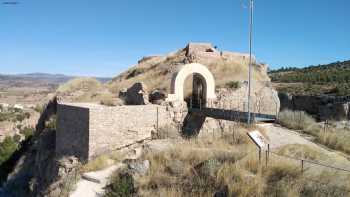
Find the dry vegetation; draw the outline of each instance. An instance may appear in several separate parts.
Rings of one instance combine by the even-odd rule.
[[[121,172],[114,177],[111,184],[107,188],[106,196],[129,196],[133,195],[142,196],[234,196],[328,196],[345,196],[350,194],[346,185],[335,185],[336,175],[321,173],[317,175],[302,173],[298,164],[291,162],[282,158],[271,157],[266,167],[264,162],[259,163],[255,146],[251,143],[246,134],[247,128],[241,127],[236,129],[236,134],[234,139],[232,134],[224,133],[222,137],[214,139],[210,136],[205,136],[190,140],[179,140],[168,149],[158,152],[149,152],[144,155],[142,159],[146,159],[150,161],[151,166],[149,172],[144,176],[133,177],[129,174],[125,172]],[[306,146],[291,145],[287,147],[283,147],[278,151],[283,154],[316,160],[324,156],[313,149]],[[310,181],[313,180],[319,180],[323,181],[322,183]]]
[[[111,106],[118,105],[117,96],[108,91],[104,84],[103,84],[94,78],[76,78],[71,80],[64,84],[60,85],[56,91],[56,94],[62,97],[64,101],[69,102],[90,102],[99,103],[104,105]]]
[[[112,81],[107,84],[111,92],[118,93],[122,88],[129,87],[136,82],[144,82],[150,92],[155,89],[163,90],[169,92],[171,82],[172,74],[176,71],[179,66],[184,65],[187,59],[185,50],[182,49],[177,52],[162,56],[153,57],[146,61],[143,61],[117,76]],[[239,59],[227,59],[223,57],[218,59],[209,57],[196,60],[196,62],[206,65],[213,74],[216,81],[217,87],[224,87],[227,82],[232,81],[242,81],[247,80],[248,67],[246,61],[242,61]],[[253,66],[253,79],[256,81],[269,81],[266,71],[262,68],[263,65],[258,64]]]
[[[85,164],[81,166],[80,172],[88,172],[101,170],[114,164],[118,162],[120,162],[121,158],[125,157],[123,156],[125,155],[120,152],[116,151],[108,154],[104,154],[99,156]]]
[[[322,125],[316,123],[316,121],[310,116],[304,112],[298,111],[293,111],[288,110],[282,111],[279,115],[279,123],[284,126],[291,129],[301,130],[301,131],[314,137],[316,142],[320,143],[332,149],[342,151],[350,155],[350,132],[345,129],[339,129],[330,126],[325,129]]]
[[[57,90],[57,92],[62,93],[71,93],[79,90],[88,91],[97,91],[102,85],[99,81],[93,78],[77,78],[73,79],[64,84],[60,85]]]

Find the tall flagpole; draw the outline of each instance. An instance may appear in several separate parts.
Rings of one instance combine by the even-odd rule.
[[[248,118],[247,120],[249,125],[251,122],[251,114],[250,110],[251,100],[251,85],[252,65],[252,39],[253,21],[253,13],[254,1],[252,0],[250,0],[250,16],[249,33],[249,66],[248,83]]]

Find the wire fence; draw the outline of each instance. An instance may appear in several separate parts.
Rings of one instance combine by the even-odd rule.
[[[298,163],[300,166],[301,174],[304,175],[306,171],[312,169],[312,167],[320,167],[328,169],[337,171],[338,172],[343,173],[343,175],[350,175],[350,169],[347,169],[335,166],[322,163],[321,162],[313,161],[305,159],[300,159],[295,157],[283,155],[280,154],[270,150],[265,150],[265,155],[263,158],[262,153],[263,153],[261,149],[258,149],[258,151],[254,150],[246,153],[246,154],[241,160],[241,161],[245,158],[253,154],[258,156],[260,166],[263,166],[268,167],[272,159],[271,156],[274,156],[280,159],[286,160],[290,162],[290,163],[294,163],[297,167]],[[319,192],[326,193],[333,192],[335,191],[329,191],[329,186],[346,195],[350,195],[350,189],[345,185],[336,185],[336,183],[330,181],[326,182],[320,181],[321,180],[316,180],[315,177],[311,176],[304,176],[304,177],[307,181],[312,182],[318,185],[316,188]],[[338,173],[337,175],[337,179],[341,178],[340,177]],[[275,195],[278,196],[278,194]],[[319,169],[314,169],[317,170]]]
[[[302,159],[286,155],[283,155],[276,152],[270,150],[269,146],[268,144],[268,147],[265,151],[265,157],[266,165],[269,161],[269,156],[272,154],[279,157],[287,159],[290,159],[300,163],[302,173],[304,170],[304,168],[306,164],[311,164],[311,165],[323,167],[328,168],[334,170],[350,173],[350,169],[347,169],[319,162],[306,159]],[[259,160],[261,163],[262,157],[262,149],[258,149],[259,153]]]

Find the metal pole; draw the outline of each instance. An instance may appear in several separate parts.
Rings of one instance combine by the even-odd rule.
[[[250,0],[250,16],[249,33],[249,65],[248,82],[248,124],[252,123],[251,122],[250,106],[251,94],[251,76],[252,58],[252,38],[253,20],[253,8],[254,4],[253,0]]]
[[[305,172],[304,171],[304,160],[301,160],[301,173]]]
[[[157,110],[156,123],[157,136],[159,139],[159,110],[157,106]]]

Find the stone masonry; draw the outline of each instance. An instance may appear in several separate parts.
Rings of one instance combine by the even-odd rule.
[[[152,132],[156,130],[157,118],[158,117],[158,127],[162,127],[173,122],[176,115],[169,106],[151,105],[116,106],[112,107],[95,104],[81,103],[66,103],[64,104],[58,104],[57,117],[56,150],[56,154],[63,155],[76,156],[83,162],[88,160],[108,151],[112,151],[143,140],[151,138]],[[157,115],[158,108],[158,116]]]

